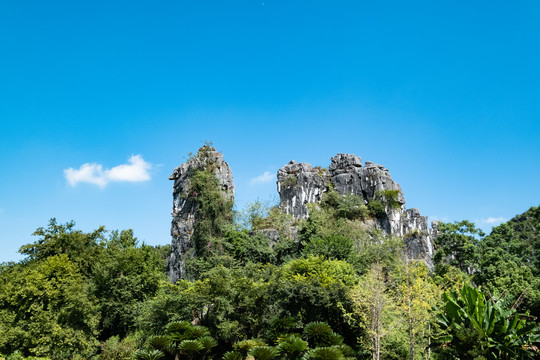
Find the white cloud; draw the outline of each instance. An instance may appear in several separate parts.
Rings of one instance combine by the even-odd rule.
[[[506,218],[502,217],[489,217],[485,219],[481,219],[481,222],[488,224],[492,224],[501,223],[507,220]]]
[[[140,182],[150,180],[149,170],[153,167],[150,163],[144,161],[141,155],[132,155],[127,164],[122,164],[109,169],[103,170],[102,164],[90,163],[85,163],[78,169],[69,168],[64,170],[64,175],[68,183],[73,187],[82,182],[90,183],[103,188],[110,182]]]
[[[275,179],[275,175],[269,172],[270,171],[265,171],[264,173],[250,180],[250,184],[253,185],[265,183],[269,182]]]
[[[450,217],[449,216],[445,216],[431,215],[429,217],[431,221],[440,221],[446,223],[451,221]]]
[[[105,171],[105,176],[111,181],[120,181],[137,182],[146,181],[150,180],[150,175],[147,171],[151,169],[151,164],[144,161],[141,155],[134,155],[128,160],[129,164],[124,164],[117,166]]]

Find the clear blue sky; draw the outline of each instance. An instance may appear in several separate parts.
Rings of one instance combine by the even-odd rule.
[[[133,228],[138,238],[149,244],[169,244],[172,181],[167,176],[208,138],[223,153],[233,170],[239,207],[252,200],[276,197],[275,180],[255,183],[251,180],[267,172],[272,173],[292,159],[326,167],[337,152],[353,153],[389,168],[393,178],[401,184],[409,207],[418,207],[424,215],[449,221],[468,219],[485,228],[540,204],[540,3],[536,1],[383,1],[302,1],[298,0],[220,1],[22,1],[0,1],[0,261],[18,260],[17,248],[36,239],[30,234],[54,216],[62,223],[73,219],[86,232],[104,224],[109,230]],[[84,163],[91,176],[91,184],[79,170]]]

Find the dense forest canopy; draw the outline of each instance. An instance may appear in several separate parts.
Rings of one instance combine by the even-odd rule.
[[[107,232],[102,226],[89,234],[76,229],[74,222],[60,224],[53,218],[46,227],[35,230],[36,241],[19,249],[27,257],[19,263],[3,263],[0,270],[0,358],[13,359],[416,359],[517,359],[538,357],[540,333],[536,320],[540,313],[540,234],[540,207],[534,207],[499,226],[486,236],[468,221],[439,225],[433,272],[423,262],[407,259],[402,239],[365,228],[359,220],[377,216],[377,206],[366,207],[353,196],[344,196],[328,191],[320,205],[312,207],[308,220],[294,221],[276,207],[266,208],[259,203],[251,204],[242,214],[234,214],[232,204],[220,195],[212,171],[201,170],[195,175],[193,184],[200,223],[194,230],[193,240],[197,254],[186,264],[190,277],[172,284],[164,274],[169,247],[140,244],[131,230]],[[264,228],[280,231],[280,242],[272,243],[264,234]],[[297,236],[288,230],[297,225]]]

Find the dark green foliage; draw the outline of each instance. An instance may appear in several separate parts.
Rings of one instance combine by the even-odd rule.
[[[465,284],[459,293],[452,292],[443,294],[444,305],[438,316],[438,321],[442,331],[438,338],[439,346],[438,350],[445,358],[464,359],[522,359],[533,358],[535,354],[534,348],[540,345],[540,325],[527,320],[527,315],[518,314],[515,309],[509,307],[507,299],[491,300],[479,290]]]
[[[341,195],[331,188],[323,195],[322,204],[324,208],[333,210],[333,215],[337,218],[345,218],[351,220],[363,220],[367,218],[368,214],[368,210],[362,197],[353,194]]]
[[[386,216],[386,212],[384,204],[379,200],[378,200],[372,199],[374,200],[370,200],[367,206],[370,215],[375,218],[378,219],[384,219]]]
[[[308,341],[309,345],[314,348],[317,347],[323,347],[342,344],[343,338],[337,334],[333,332],[332,328],[326,323],[322,322],[314,322],[307,324],[304,328],[304,333],[305,337]]]
[[[225,353],[222,359],[279,359],[293,360],[308,359],[346,359],[345,356],[354,356],[354,352],[352,348],[342,343],[343,339],[339,334],[335,333],[327,323],[321,322],[314,322],[306,325],[303,330],[290,327],[292,325],[291,318],[277,318],[272,321],[272,326],[277,326],[282,323],[286,324],[283,329],[287,328],[288,332],[284,333],[275,340],[270,341],[276,346],[268,345],[260,339],[250,339],[237,342],[234,346],[235,351]],[[304,338],[296,332],[303,332]]]
[[[353,333],[343,313],[353,305],[347,295],[350,290],[358,281],[353,266],[345,262],[336,260],[325,260],[319,257],[310,257],[306,259],[298,259],[284,265],[282,275],[273,282],[273,290],[277,303],[284,313],[299,319],[303,324],[318,321],[324,321],[329,323],[332,328],[341,333],[349,333],[352,337]]]
[[[139,305],[149,296],[156,293],[161,282],[165,281],[164,270],[164,262],[158,249],[144,245],[136,248],[137,240],[133,237],[132,230],[113,233],[107,244],[107,248],[99,258],[95,259],[92,270],[91,279],[94,285],[93,291],[99,302],[101,315],[101,338],[107,338],[115,334],[125,336],[129,331],[134,330],[136,312]]]
[[[376,192],[375,197],[376,199],[380,199],[385,206],[391,209],[399,209],[401,208],[401,204],[399,201],[399,190],[381,190]]]
[[[343,354],[340,348],[331,346],[333,347],[322,347],[310,350],[304,355],[303,359],[306,360],[344,360],[346,359]]]
[[[188,195],[196,204],[195,216],[196,220],[194,226],[192,241],[197,255],[202,257],[217,253],[218,254],[223,253],[223,249],[220,241],[231,227],[233,219],[233,214],[232,210],[233,202],[230,198],[222,193],[218,181],[211,169],[197,170],[191,178],[191,184]]]
[[[519,309],[530,309],[535,316],[540,316],[540,207],[532,207],[526,212],[513,218],[508,222],[493,228],[491,234],[485,237],[480,245],[481,259],[478,272],[475,276],[476,284],[482,284],[493,293],[500,293],[504,291],[516,297],[525,291],[526,295]]]
[[[54,255],[66,254],[69,258],[71,262],[75,263],[84,274],[88,274],[92,265],[92,260],[96,258],[101,252],[105,238],[105,227],[100,227],[91,233],[83,233],[82,231],[74,229],[75,223],[72,221],[65,224],[58,224],[55,218],[51,218],[47,228],[39,227],[32,235],[40,237],[36,242],[22,246],[19,251],[20,253],[28,256],[28,260],[33,261],[38,261]]]
[[[337,260],[350,260],[354,250],[352,240],[342,235],[331,235],[326,237],[313,237],[306,243],[304,243],[303,254],[308,255],[314,255],[316,256],[321,255],[328,259]]]
[[[269,346],[255,346],[249,351],[248,355],[256,360],[271,360],[275,358],[279,355],[279,350],[276,348]]]
[[[366,227],[362,221],[371,218],[385,219],[387,210],[401,208],[399,191],[379,191],[366,207],[363,197],[352,195],[343,196],[329,188],[320,205],[310,204],[308,220],[295,221],[277,207],[267,208],[256,204],[248,210],[243,227],[233,224],[232,202],[219,185],[210,155],[214,148],[208,143],[191,160],[205,166],[193,172],[190,190],[185,195],[196,210],[196,223],[192,239],[195,247],[194,256],[185,262],[193,278],[170,284],[164,278],[164,260],[169,248],[139,245],[131,230],[114,231],[107,240],[104,228],[88,233],[75,230],[73,222],[60,226],[53,218],[47,228],[37,229],[38,242],[20,248],[29,257],[19,264],[0,264],[0,352],[14,359],[37,355],[55,359],[223,359],[227,360],[266,359],[370,359],[377,350],[384,359],[425,358],[430,330],[423,333],[434,316],[426,309],[439,301],[433,280],[427,272],[421,277],[404,264],[402,239],[390,237]],[[486,289],[484,293],[472,288],[445,295],[440,317],[439,344],[432,358],[526,358],[538,343],[538,328],[526,311],[515,312],[511,305],[538,310],[540,302],[539,242],[540,209],[533,209],[496,228],[487,238],[471,223],[440,224],[436,258],[437,282],[450,289],[469,279]],[[505,289],[512,300],[527,290],[516,303],[488,300],[497,296]],[[298,237],[290,228],[299,224]]]
[[[291,332],[296,326],[296,322],[294,318],[290,316],[277,316],[269,320],[269,328],[266,333],[266,338],[267,338],[274,342],[278,340],[282,336],[283,336]]]
[[[163,249],[146,246],[137,247],[137,242],[131,230],[113,232],[108,240],[103,227],[89,234],[75,229],[73,221],[61,226],[52,218],[47,228],[40,228],[34,233],[40,237],[35,243],[23,246],[20,251],[30,257],[20,264],[2,268],[0,272],[0,332],[4,332],[0,341],[0,352],[10,352],[17,348],[25,355],[46,355],[52,358],[63,358],[77,355],[87,357],[98,351],[98,339],[105,340],[101,345],[101,351],[111,358],[124,356],[120,354],[130,345],[123,339],[129,331],[135,330],[135,320],[140,304],[155,294],[164,278]]]
[[[262,331],[265,319],[263,315],[267,305],[268,297],[267,290],[268,284],[264,281],[258,281],[256,273],[260,276],[268,276],[261,273],[259,269],[254,269],[254,274],[248,278],[244,275],[242,271],[219,266],[204,274],[204,278],[191,284],[183,282],[188,287],[178,295],[183,298],[188,307],[188,313],[202,324],[214,330],[214,334],[225,344],[230,346],[245,334],[252,336]]]
[[[240,353],[232,351],[230,351],[224,354],[222,359],[225,360],[242,360],[245,358]]]
[[[270,263],[274,263],[275,257],[273,250],[270,246],[268,238],[264,234],[257,232],[251,234],[246,230],[242,230],[240,231],[231,231],[227,233],[227,242],[231,244],[232,246],[231,250],[235,258],[241,262],[239,263],[246,264],[247,262]]]
[[[160,350],[154,349],[138,349],[134,354],[135,358],[139,360],[158,360],[163,359],[165,355]]]
[[[204,359],[217,344],[216,340],[211,337],[207,328],[202,326],[194,325],[186,321],[172,322],[166,326],[164,335],[150,337],[147,342],[150,349],[159,350],[165,354],[169,354],[176,359],[180,358],[197,359]]]
[[[138,304],[136,313],[137,315],[135,321],[137,327],[150,334],[160,333],[166,326],[170,322],[178,321],[187,319],[191,319],[191,312],[189,308],[189,299],[180,295],[187,288],[189,283],[185,282],[180,282],[175,285],[168,283],[162,283],[155,296],[149,297],[142,303]]]
[[[350,220],[364,220],[368,214],[368,210],[366,206],[362,197],[355,195],[344,195],[336,208],[336,216],[339,218],[346,218]]]
[[[289,335],[278,340],[278,346],[277,346],[281,356],[285,359],[295,360],[300,358],[304,352],[308,350],[308,342],[304,340],[298,335]]]
[[[483,232],[474,226],[471,222],[465,220],[460,222],[451,223],[439,223],[438,227],[439,233],[435,241],[436,251],[433,258],[436,273],[443,274],[447,271],[448,266],[453,266],[468,274],[472,274],[476,268],[478,270],[480,256],[479,249],[480,238],[484,236]]]

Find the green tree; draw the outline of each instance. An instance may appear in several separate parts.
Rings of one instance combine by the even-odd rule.
[[[326,260],[321,257],[310,257],[303,259],[296,259],[284,265],[281,270],[275,274],[271,281],[270,300],[279,307],[282,313],[296,318],[303,324],[319,321],[326,322],[339,333],[346,334],[348,343],[353,343],[356,339],[354,332],[348,324],[343,314],[343,309],[350,311],[352,305],[347,293],[356,285],[358,280],[353,266],[344,261],[336,260]]]
[[[145,245],[137,246],[137,240],[133,235],[132,230],[124,230],[120,232],[113,232],[100,257],[94,259],[90,280],[93,284],[93,292],[97,298],[101,314],[101,338],[106,339],[112,335],[126,336],[128,332],[135,329],[135,320],[139,305],[148,298],[152,298],[159,289],[161,282],[166,281],[164,273],[165,262],[161,255],[160,249]]]
[[[413,360],[417,358],[430,358],[430,344],[432,335],[432,331],[433,312],[430,310],[437,304],[442,292],[438,286],[432,281],[427,267],[422,261],[404,261],[403,267],[401,267],[399,273],[395,274],[393,281],[395,284],[394,297],[397,307],[407,324],[408,346],[409,358]]]
[[[382,338],[388,334],[389,320],[389,312],[392,311],[391,307],[392,303],[387,291],[388,289],[383,268],[380,263],[376,263],[371,266],[370,271],[364,276],[351,294],[352,299],[355,305],[355,313],[358,315],[357,320],[361,326],[366,326],[369,340],[368,346],[371,350],[373,360],[378,360],[381,358]]]
[[[92,296],[87,283],[75,264],[70,261],[67,253],[48,257],[40,261],[36,261],[24,266],[16,265],[2,271],[0,281],[0,352],[10,353],[18,349],[24,356],[47,356],[53,359],[71,358],[77,354],[87,358],[96,351],[99,315],[95,300]]]
[[[103,226],[90,233],[86,233],[75,229],[75,223],[71,221],[65,224],[58,224],[55,218],[51,218],[47,228],[40,227],[32,234],[39,237],[36,242],[22,246],[19,251],[22,254],[27,255],[29,261],[39,261],[55,255],[66,254],[72,262],[78,265],[84,275],[90,273],[93,262],[102,252],[105,239],[105,229]]]
[[[492,293],[500,293],[504,291],[516,297],[525,291],[526,295],[520,309],[530,309],[532,314],[536,316],[540,316],[540,256],[540,207],[533,207],[524,213],[515,217],[509,221],[494,228],[490,234],[484,238],[480,244],[481,257],[479,270],[474,279],[476,284],[482,284]]]
[[[313,255],[317,256],[320,255],[332,260],[349,260],[349,262],[354,263],[354,259],[351,259],[354,253],[354,244],[350,239],[342,235],[332,235],[324,237],[312,237],[308,242],[303,244],[304,247],[302,253],[308,256]]]
[[[436,251],[433,258],[435,265],[435,271],[439,274],[444,274],[450,265],[468,274],[472,274],[479,266],[479,258],[480,260],[479,246],[480,240],[485,234],[471,222],[465,220],[460,222],[450,223],[439,223],[438,228],[439,234],[435,240]]]

